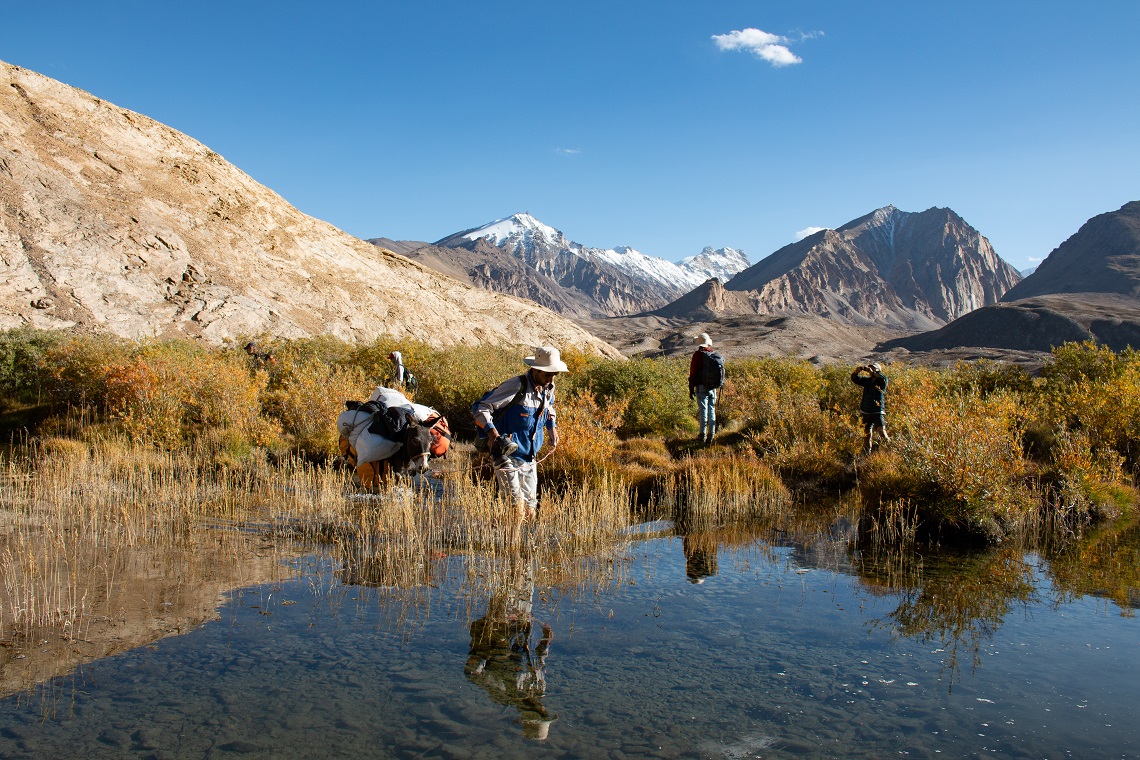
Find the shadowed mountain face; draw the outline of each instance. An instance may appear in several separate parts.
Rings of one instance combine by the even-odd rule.
[[[1140,200],[1123,205],[1119,210],[1098,215],[1087,222],[1071,237],[1051,252],[1033,273],[1002,296],[1006,302],[1043,295],[1065,293],[1114,293],[1140,296]]]
[[[1066,342],[1094,340],[1115,350],[1140,346],[1140,201],[1133,201],[1116,211],[1095,216],[1048,256],[1035,272],[1005,294],[1001,303],[972,312],[933,332],[901,338],[881,345],[883,349],[902,348],[911,351],[927,351],[966,347],[982,347],[1021,351],[1047,351]]]
[[[1140,299],[1116,294],[1081,293],[1077,294],[1051,294],[985,307],[962,317],[937,330],[888,341],[877,347],[885,352],[899,347],[912,352],[932,351],[966,347],[980,347],[1020,351],[1047,352],[1063,343],[1094,340],[1115,350],[1140,346]]]
[[[367,243],[305,215],[198,142],[155,121],[28,70],[0,62],[0,329],[22,326],[97,331],[128,337],[192,337],[215,343],[257,333],[291,338],[326,334],[349,340],[369,340],[381,335],[417,338],[439,346],[458,342],[576,346],[613,355],[617,352],[568,321],[528,302],[471,287]]]
[[[951,210],[936,208],[913,214],[888,206],[834,230],[824,230],[779,250],[734,277],[726,285],[726,290],[746,295],[754,313],[817,314],[851,324],[922,330],[934,328],[970,311],[995,302],[1021,278],[1015,269],[997,256],[987,240]]]

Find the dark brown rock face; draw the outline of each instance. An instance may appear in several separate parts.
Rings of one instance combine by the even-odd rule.
[[[932,208],[920,213],[910,213],[888,206],[833,230],[824,230],[779,250],[730,280],[725,287],[730,291],[747,292],[756,313],[817,314],[848,323],[923,330],[934,328],[982,306],[994,303],[1021,278],[1015,269],[998,257],[986,239],[950,209]]]
[[[1052,294],[989,306],[970,313],[937,330],[897,339],[881,344],[879,350],[903,348],[913,352],[941,350],[965,347],[980,347],[1020,351],[1047,352],[1063,343],[1093,340],[1116,350],[1140,346],[1140,299],[1117,294],[1080,293],[1076,294]]]
[[[744,314],[755,313],[747,294],[728,290],[715,278],[707,281],[702,285],[673,302],[651,313],[669,319],[685,319],[691,321],[715,320],[720,314]]]
[[[1002,300],[1007,302],[1041,295],[1065,293],[1117,293],[1140,297],[1140,200],[1124,204],[1118,211],[1101,214],[1089,220],[1072,236],[1051,252],[1034,273],[1004,294]]]

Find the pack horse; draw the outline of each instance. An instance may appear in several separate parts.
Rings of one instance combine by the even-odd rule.
[[[431,458],[445,455],[450,445],[451,435],[446,418],[430,407],[412,403],[398,390],[378,386],[367,402],[345,401],[346,409],[337,416],[337,426],[340,437],[340,452],[352,466],[361,486],[374,490],[388,483],[394,475],[411,476],[425,471]]]

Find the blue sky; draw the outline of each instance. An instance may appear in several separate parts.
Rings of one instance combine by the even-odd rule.
[[[301,209],[360,237],[430,240],[524,210],[581,243],[599,247],[625,245],[675,261],[710,245],[743,248],[754,261],[793,241],[802,229],[837,226],[889,203],[909,212],[949,206],[990,239],[999,254],[1021,269],[1048,254],[1090,217],[1140,198],[1140,1],[1069,2],[810,2],[623,0],[556,2],[236,2],[163,3],[119,0],[73,3],[44,0],[5,7],[0,56],[168,124],[198,139]]]

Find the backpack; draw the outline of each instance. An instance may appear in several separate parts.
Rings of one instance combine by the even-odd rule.
[[[698,377],[698,384],[710,390],[719,388],[724,384],[726,376],[724,357],[715,351],[701,351],[702,362]]]
[[[407,391],[414,393],[418,388],[418,380],[414,374],[406,367],[404,369],[404,386]]]
[[[412,407],[400,405],[386,406],[380,399],[366,402],[346,401],[345,405],[347,409],[370,413],[372,417],[366,432],[377,435],[392,441],[398,441],[409,427],[409,415],[414,420],[414,412]]]

